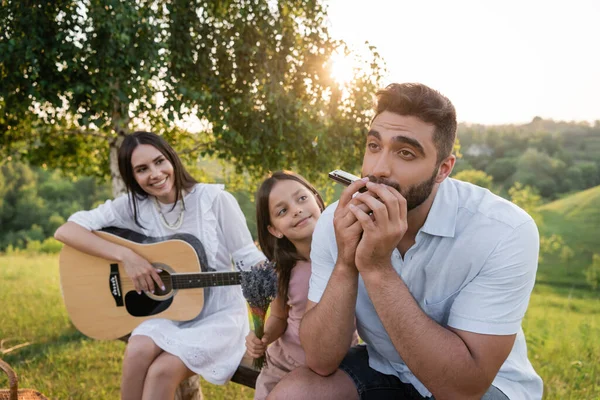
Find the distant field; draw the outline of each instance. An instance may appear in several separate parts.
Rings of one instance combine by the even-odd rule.
[[[583,271],[591,264],[593,252],[600,254],[600,186],[598,186],[572,195],[545,205],[539,209],[543,218],[543,224],[540,228],[541,233],[547,235],[557,234],[562,236],[566,242],[575,252],[573,259],[566,265],[557,260],[547,258],[540,267],[538,273],[538,280],[564,286],[581,285],[585,286],[585,279]]]

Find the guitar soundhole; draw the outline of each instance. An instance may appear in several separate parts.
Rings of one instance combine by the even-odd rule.
[[[165,287],[165,290],[162,290],[155,282],[155,290],[154,294],[159,296],[163,296],[168,294],[173,290],[173,286],[170,273],[166,271],[163,270],[159,275]]]

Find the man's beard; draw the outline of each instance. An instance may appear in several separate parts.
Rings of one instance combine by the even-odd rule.
[[[438,168],[435,168],[433,175],[430,178],[419,183],[408,187],[404,191],[397,182],[384,178],[376,177],[370,174],[368,177],[370,181],[375,183],[384,184],[393,188],[399,192],[407,201],[407,211],[410,211],[419,206],[428,199],[432,192],[434,187]]]

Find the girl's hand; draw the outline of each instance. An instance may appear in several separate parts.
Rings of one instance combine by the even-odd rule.
[[[250,357],[254,358],[258,358],[264,355],[266,351],[268,344],[268,339],[266,333],[262,339],[258,339],[253,331],[250,331],[246,338],[246,342],[247,352],[246,352]]]
[[[156,269],[146,260],[133,251],[127,252],[123,260],[123,266],[126,273],[133,282],[135,289],[139,294],[142,290],[148,292],[154,293],[154,283],[164,290],[164,285],[158,273],[161,271]]]

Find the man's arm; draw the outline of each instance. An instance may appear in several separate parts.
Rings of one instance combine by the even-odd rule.
[[[336,371],[351,345],[353,334],[355,330],[355,312],[358,283],[358,273],[344,268],[340,268],[336,265],[326,289],[319,303],[308,301],[305,314],[300,325],[300,339],[306,355],[306,365],[320,375],[325,376],[332,374]]]
[[[516,335],[483,335],[451,328],[444,328],[428,317],[420,308],[395,270],[389,265],[367,274],[362,274],[369,295],[382,322],[396,349],[413,374],[430,390],[436,399],[454,398],[467,399],[480,399],[490,386],[498,371],[512,349]]]
[[[496,327],[485,333],[502,333],[498,335],[477,333],[439,325],[423,312],[390,262],[391,253],[406,231],[406,201],[400,194],[381,185],[368,184],[368,189],[378,195],[379,199],[363,196],[361,200],[373,210],[374,219],[357,208],[353,208],[354,213],[362,224],[364,233],[356,253],[356,264],[380,319],[399,354],[416,377],[431,391],[435,398],[479,399],[490,386],[498,371],[512,349],[520,321],[524,313],[535,275],[537,232],[534,225],[526,224],[523,233],[516,230],[499,248],[489,261],[487,275],[477,278],[461,291],[454,303],[452,310],[478,302],[478,306],[488,311],[499,302],[507,302],[514,311],[511,315],[512,321],[503,325],[501,329]],[[453,317],[452,311],[449,325],[474,327],[474,322],[457,315]],[[514,277],[507,279],[507,274]],[[492,294],[485,295],[485,290]]]
[[[362,234],[362,227],[348,207],[352,201],[352,195],[367,183],[363,179],[350,184],[342,193],[333,218],[338,253],[337,260],[329,277],[324,277],[322,271],[330,267],[333,261],[331,254],[323,249],[328,239],[320,236],[325,232],[319,222],[313,235],[313,242],[311,256],[312,267],[311,286],[308,299],[318,300],[318,304],[309,300],[300,328],[300,339],[306,355],[306,365],[320,375],[326,376],[335,372],[351,345],[355,326],[355,311],[358,287],[358,272],[355,265],[355,256],[356,248]],[[321,287],[325,286],[321,297],[313,284]]]

